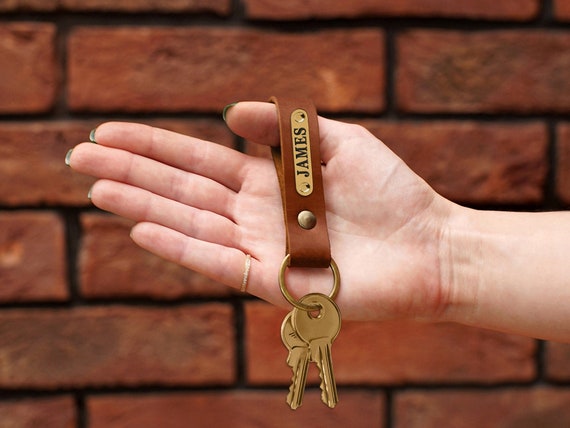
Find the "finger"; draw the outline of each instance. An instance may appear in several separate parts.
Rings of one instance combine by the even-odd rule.
[[[160,225],[144,222],[134,226],[131,232],[131,237],[136,244],[149,251],[161,257],[207,276],[225,285],[238,289],[242,286],[244,276],[247,251],[195,239]],[[246,291],[251,294],[258,295],[261,288],[259,276],[261,265],[253,256],[250,260],[250,265]]]
[[[82,173],[109,180],[121,182],[145,189],[153,193],[175,201],[201,209],[211,211],[227,217],[231,218],[231,209],[236,195],[233,191],[213,180],[199,175],[189,173],[154,160],[122,150],[89,143],[84,143],[75,147],[68,162],[72,168]]]
[[[278,118],[275,104],[259,102],[239,102],[226,111],[225,121],[229,128],[236,134],[253,143],[271,146],[279,146],[279,140]]]
[[[237,192],[241,185],[242,176],[241,172],[247,157],[237,151],[218,144],[142,124],[111,122],[100,125],[94,132],[94,137],[98,144],[121,149],[147,157],[177,168],[210,178]]]
[[[233,132],[250,142],[263,145],[272,146],[278,146],[280,142],[278,119],[276,107],[274,103],[252,102],[239,102],[227,110],[225,116],[226,123]],[[335,135],[329,129],[337,127],[341,123],[318,116],[318,124],[321,138],[320,145],[321,158],[326,164],[333,155],[337,145]]]
[[[145,221],[162,225],[190,237],[222,245],[239,247],[238,230],[237,226],[227,218],[207,211],[194,208],[151,193],[145,190],[122,183],[106,180],[98,180],[91,189],[91,200],[99,208],[133,220],[137,222]]]

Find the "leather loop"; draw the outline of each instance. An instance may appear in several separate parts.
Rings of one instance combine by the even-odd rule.
[[[321,170],[320,143],[317,114],[314,106],[310,100],[271,97],[270,101],[274,103],[277,107],[279,121],[280,147],[273,147],[272,152],[281,190],[287,243],[286,254],[290,255],[290,267],[301,267],[329,268],[331,262],[330,245],[326,220],[326,212]],[[302,220],[300,226],[299,219],[300,213]],[[307,223],[306,218],[311,219]]]

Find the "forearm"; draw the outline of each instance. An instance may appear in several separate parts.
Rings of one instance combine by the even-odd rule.
[[[450,304],[447,315],[449,319],[465,324],[546,339],[570,342],[570,213],[563,212],[551,213],[532,213],[488,212],[458,208],[450,221],[448,238],[447,268],[443,270],[449,290]]]

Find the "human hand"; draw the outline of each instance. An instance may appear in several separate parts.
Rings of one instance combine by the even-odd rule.
[[[241,285],[246,253],[252,257],[247,291],[277,305],[290,307],[281,294],[277,280],[280,265],[285,255],[285,233],[280,192],[274,165],[270,159],[250,156],[213,143],[147,126],[127,123],[106,123],[97,128],[95,136],[98,144],[83,143],[75,147],[68,160],[71,167],[79,172],[100,178],[91,189],[91,201],[100,208],[134,220],[136,224],[131,233],[132,239],[143,248],[235,288]],[[437,194],[381,142],[363,128],[319,117],[323,179],[332,256],[340,268],[341,285],[336,301],[346,319],[382,319],[408,317],[436,320],[441,317],[450,301],[444,264],[448,249],[445,238],[446,222],[454,205]],[[278,145],[277,115],[273,103],[241,102],[228,110],[226,121],[231,130],[251,142],[267,145]],[[330,270],[290,268],[286,271],[287,286],[292,295],[300,297],[309,292],[329,293],[332,282]]]

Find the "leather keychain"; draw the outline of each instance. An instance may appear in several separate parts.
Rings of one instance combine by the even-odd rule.
[[[329,267],[331,259],[322,178],[319,144],[320,140],[316,110],[309,100],[278,99],[273,97],[269,100],[276,104],[279,118],[280,146],[271,149],[278,176],[281,189],[287,240],[286,254],[290,255],[289,267]]]
[[[330,408],[335,407],[338,401],[336,385],[332,368],[331,347],[340,330],[341,319],[339,309],[333,300],[338,292],[340,284],[340,274],[331,254],[327,223],[319,146],[320,142],[317,113],[312,103],[308,100],[271,97],[270,101],[276,104],[279,122],[280,146],[271,149],[280,185],[286,233],[286,255],[282,263],[278,278],[282,294],[294,307],[284,320],[281,329],[282,340],[289,353],[287,362],[294,372],[287,400],[292,410],[302,405],[308,366],[309,362],[316,362],[321,380],[321,399]],[[285,283],[285,271],[288,267],[299,268],[332,268],[334,282],[331,294],[310,293],[297,300],[289,292]]]

